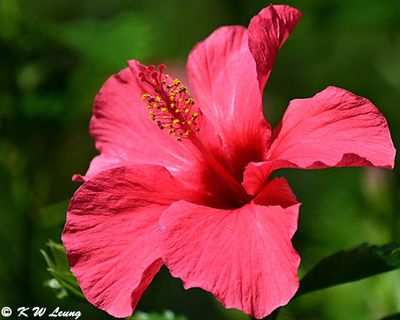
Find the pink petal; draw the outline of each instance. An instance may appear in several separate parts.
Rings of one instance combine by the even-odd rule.
[[[260,88],[262,91],[269,76],[275,59],[279,49],[284,43],[294,28],[301,17],[301,12],[296,9],[286,5],[271,5],[261,10],[259,14],[253,17],[249,25],[249,46],[252,53],[257,64],[257,71]]]
[[[292,206],[298,203],[296,197],[292,191],[286,179],[282,178],[276,178],[270,181],[269,181],[267,185],[260,191],[254,199],[254,203],[256,204],[269,205],[267,206],[279,205],[285,208]]]
[[[249,164],[244,174],[245,178],[243,184],[249,193],[255,194],[265,183],[270,172],[279,168],[293,168],[314,169],[330,167],[357,166],[363,166],[389,168],[393,168],[395,152],[386,120],[376,107],[367,99],[357,96],[345,90],[334,87],[329,87],[311,98],[305,99],[298,99],[291,101],[288,108],[283,117],[281,125],[274,134],[275,138],[268,152],[268,161]]]
[[[293,247],[290,240],[297,226],[299,203],[285,209],[279,206],[262,206],[250,203],[240,209],[230,210],[221,210],[192,204],[184,201],[175,203],[163,213],[160,220],[161,238],[161,250],[164,261],[173,276],[181,278],[185,288],[199,287],[212,293],[228,308],[237,308],[254,317],[261,318],[267,315],[280,306],[287,304],[298,288],[297,270],[300,259]]]
[[[120,167],[103,171],[81,186],[75,194],[68,209],[67,220],[62,237],[63,242],[66,249],[71,269],[77,278],[81,288],[89,302],[116,317],[126,317],[132,314],[142,294],[162,265],[158,245],[158,223],[161,212],[177,199],[189,198],[182,190],[181,186],[163,167],[145,166],[136,167]]]
[[[262,161],[265,156],[265,147],[270,135],[270,129],[262,114],[262,99],[257,80],[256,65],[248,47],[248,36],[246,28],[238,26],[220,27],[206,39],[198,44],[189,55],[187,67],[196,104],[200,107],[203,114],[200,118],[200,130],[199,137],[210,151],[237,179],[241,181],[243,169],[249,161]]]
[[[256,195],[264,186],[267,181],[270,174],[273,170],[278,169],[283,166],[279,166],[287,163],[284,161],[272,161],[274,162],[267,161],[262,162],[250,162],[246,167],[243,176],[243,180],[242,184],[244,188],[249,195]]]
[[[199,164],[199,151],[190,143],[177,143],[176,139],[171,138],[165,131],[161,130],[149,119],[148,112],[145,107],[146,103],[141,98],[144,92],[152,92],[152,89],[138,78],[139,72],[143,71],[145,67],[132,59],[129,63],[129,68],[124,69],[119,73],[109,78],[96,96],[93,115],[90,124],[90,131],[96,142],[96,147],[102,154],[94,159],[86,175],[86,179],[92,177],[102,170],[115,167],[124,164],[151,164],[164,166],[171,172],[175,174],[192,171],[195,166]]]
[[[292,100],[282,120],[282,128],[268,153],[268,160],[286,160],[302,168],[311,168],[358,165],[362,166],[369,165],[374,167],[393,168],[395,152],[386,120],[375,106],[368,100],[336,87],[328,87],[327,89],[308,99]]]

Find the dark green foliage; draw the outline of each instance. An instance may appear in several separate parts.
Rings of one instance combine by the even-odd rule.
[[[50,251],[40,250],[46,262],[48,267],[47,269],[54,278],[47,280],[45,284],[49,287],[55,290],[58,298],[62,299],[69,295],[82,301],[85,301],[85,297],[81,291],[75,277],[70,271],[69,266],[64,247],[60,244],[57,244],[50,239],[47,243],[48,250]]]
[[[385,317],[379,320],[400,320],[400,313],[398,313],[396,314],[390,315]]]
[[[396,269],[400,267],[400,244],[392,243],[381,246],[377,246],[365,244],[351,250],[341,251],[334,254],[323,259],[318,263],[302,278],[297,296],[310,292],[341,284],[358,280]]]

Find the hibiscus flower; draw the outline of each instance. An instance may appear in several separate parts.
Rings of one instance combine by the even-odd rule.
[[[93,159],[85,176],[76,175],[75,180],[85,180],[71,200],[62,237],[71,267],[88,301],[116,317],[125,317],[132,314],[143,293],[164,263],[173,276],[182,279],[185,288],[198,287],[210,292],[228,308],[236,308],[256,318],[262,318],[278,307],[287,304],[298,288],[298,274],[299,256],[292,246],[291,239],[297,228],[299,205],[285,178],[270,179],[270,173],[280,168],[312,169],[347,166],[393,167],[395,151],[385,119],[371,102],[342,89],[330,87],[310,98],[291,101],[279,126],[273,132],[262,114],[262,93],[277,53],[301,17],[299,10],[283,5],[270,5],[252,19],[248,28],[237,25],[219,28],[193,49],[188,58],[187,67],[193,96],[184,84],[167,74],[164,65],[147,67],[134,60],[129,61],[126,69],[108,79],[96,97],[90,130],[100,154]]]

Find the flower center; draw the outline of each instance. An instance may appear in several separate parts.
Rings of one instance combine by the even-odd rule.
[[[148,84],[152,88],[152,92],[143,93],[142,100],[146,102],[146,107],[149,111],[149,116],[152,121],[156,122],[158,127],[162,130],[166,129],[169,135],[174,136],[180,143],[185,139],[190,140],[197,149],[202,153],[204,158],[213,170],[222,178],[233,193],[236,205],[240,206],[249,201],[250,197],[241,185],[224,166],[220,164],[217,160],[202,143],[198,136],[199,129],[197,125],[197,120],[199,116],[199,112],[193,110],[195,102],[191,97],[188,89],[177,79],[172,80],[169,75],[164,73],[165,65],[159,65],[156,70],[155,66],[148,66],[146,72],[141,72],[137,75],[141,81]]]
[[[183,139],[188,138],[199,131],[196,120],[199,114],[192,110],[195,101],[190,97],[190,93],[186,86],[182,85],[179,79],[172,80],[169,75],[164,73],[165,65],[159,65],[157,69],[153,66],[147,67],[147,74],[141,72],[139,75],[140,80],[150,85],[153,89],[153,93],[146,93],[142,95],[142,100],[147,102],[146,108],[149,110],[149,116],[151,120],[156,122],[158,126],[161,130],[166,129],[168,134],[176,138],[179,143]]]

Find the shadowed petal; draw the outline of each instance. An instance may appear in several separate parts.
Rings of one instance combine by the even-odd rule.
[[[262,161],[265,156],[265,147],[270,135],[270,129],[263,116],[261,94],[258,85],[255,62],[248,47],[248,36],[246,28],[238,26],[220,27],[206,39],[198,44],[189,55],[187,67],[195,100],[203,114],[199,119],[201,132],[200,130],[199,137],[215,157],[240,181],[244,167],[250,161]]]
[[[284,208],[292,206],[298,203],[298,202],[287,181],[285,178],[276,178],[270,181],[269,181],[267,185],[260,191],[254,199],[254,203],[264,205],[270,206],[279,205]]]
[[[82,185],[75,194],[68,209],[67,220],[62,237],[63,242],[66,249],[72,272],[74,273],[87,300],[101,309],[116,317],[126,317],[131,315],[144,291],[160,268],[162,264],[158,247],[158,223],[161,212],[177,199],[189,199],[192,194],[184,194],[180,185],[164,168],[155,166],[137,166],[135,167],[120,167],[104,171]],[[196,201],[194,195],[192,200]]]
[[[276,161],[278,160],[272,162],[268,161],[262,162],[250,162],[246,167],[243,176],[243,180],[242,184],[248,194],[252,195],[256,195],[260,190],[266,183],[270,175],[273,170],[281,168],[282,166],[286,164],[286,161]]]
[[[270,5],[262,10],[261,10],[259,14],[252,18],[248,28],[249,36],[249,46],[257,65],[257,71],[260,89],[262,91],[269,76],[274,62],[279,49],[284,43],[294,28],[301,17],[301,13],[296,9],[286,5]]]
[[[271,171],[281,168],[291,168],[314,169],[332,167],[355,166],[363,166],[389,168],[393,168],[394,163],[395,151],[390,135],[386,120],[376,107],[368,100],[336,87],[330,87],[308,99],[298,99],[291,101],[283,117],[282,122],[274,134],[275,138],[268,152],[267,161],[257,164],[253,163],[249,164],[244,174],[245,180],[242,184],[254,194],[263,186]]]
[[[228,308],[237,308],[254,317],[261,318],[272,312],[275,308],[287,304],[298,288],[297,270],[300,259],[293,247],[290,240],[297,227],[298,203],[285,209],[279,206],[262,206],[251,203],[239,209],[233,210],[220,210],[192,204],[184,201],[175,203],[163,213],[160,221],[162,258],[173,276],[181,278],[186,288],[199,287],[212,293]]]

